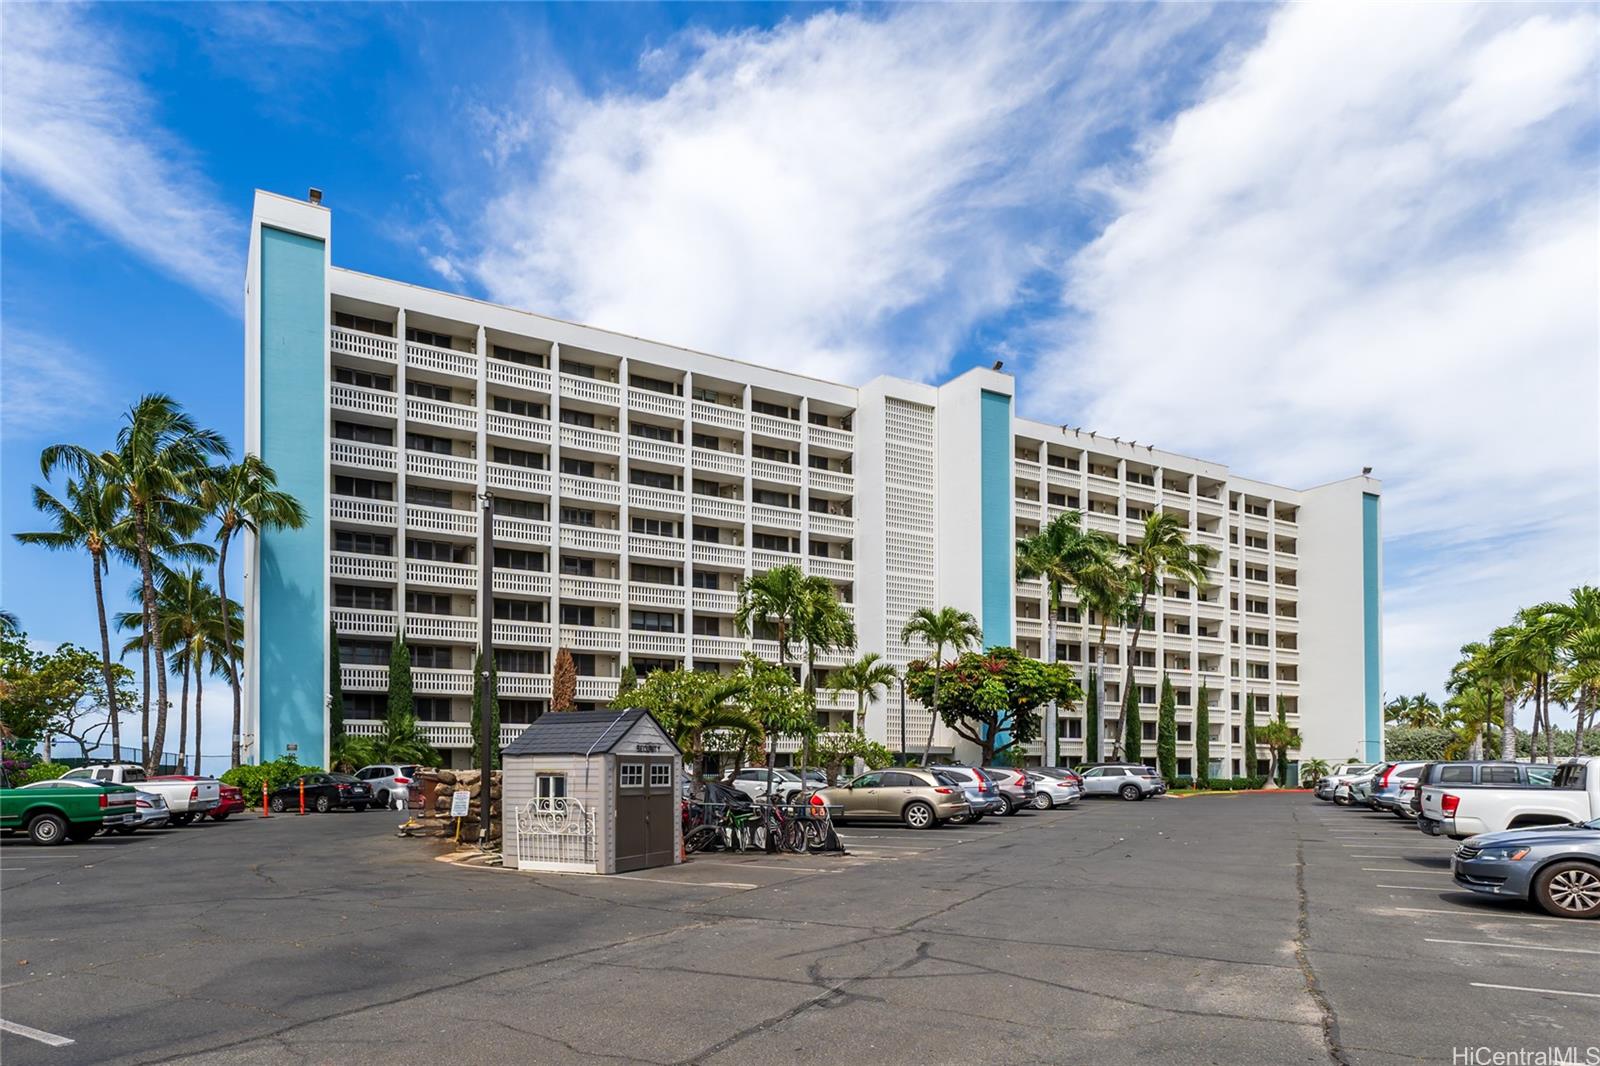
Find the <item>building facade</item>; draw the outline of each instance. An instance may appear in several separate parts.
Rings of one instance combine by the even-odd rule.
[[[915,609],[954,604],[980,620],[986,641],[1086,667],[1100,628],[1069,599],[1057,617],[1055,647],[1048,647],[1045,590],[1015,577],[1015,541],[1066,510],[1125,541],[1152,510],[1180,513],[1193,539],[1217,550],[1208,582],[1155,595],[1132,670],[1152,740],[1162,673],[1178,691],[1180,773],[1194,768],[1193,714],[1202,684],[1210,693],[1213,770],[1241,774],[1243,710],[1254,703],[1261,723],[1281,707],[1304,736],[1303,757],[1377,757],[1381,746],[1379,483],[1366,475],[1303,491],[1243,479],[1219,465],[1018,417],[1011,376],[978,368],[939,386],[880,377],[857,388],[653,342],[333,267],[330,212],[317,205],[257,192],[246,285],[246,441],[308,510],[307,526],[253,538],[246,560],[246,747],[253,759],[326,760],[329,677],[338,666],[350,733],[379,732],[391,640],[402,628],[412,649],[417,712],[429,741],[464,764],[485,569],[505,743],[548,707],[554,652],[568,648],[578,665],[578,706],[605,706],[625,666],[734,671],[747,650],[775,660],[772,642],[739,638],[732,621],[742,578],[791,562],[832,582],[855,619],[859,647],[901,665],[926,653],[898,638]],[[896,689],[868,709],[867,732],[893,749],[920,751],[932,716]],[[1130,642],[1114,630],[1107,639],[1107,734],[1115,732]],[[1083,707],[1058,709],[1059,762],[1083,758]],[[846,726],[854,702],[818,691],[824,725]],[[939,725],[934,749],[963,757],[962,744]],[[850,657],[829,652],[815,666],[826,673]]]

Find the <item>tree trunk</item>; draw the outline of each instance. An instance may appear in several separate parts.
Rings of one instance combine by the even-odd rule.
[[[938,701],[942,661],[942,644],[935,648],[933,696],[933,701],[930,724],[921,756],[920,765],[925,767],[929,764],[929,760],[934,732],[938,719]]]
[[[1549,673],[1541,674],[1542,698],[1544,705],[1547,759],[1549,763],[1554,764],[1556,760],[1555,737],[1550,705]]]
[[[1150,592],[1149,585],[1153,582],[1146,582],[1142,590],[1134,623],[1133,636],[1128,652],[1128,659],[1125,665],[1125,686],[1122,696],[1122,717],[1126,718],[1127,699],[1134,690],[1134,677],[1133,672],[1137,656],[1137,652],[1143,631],[1143,621]]]
[[[165,740],[167,713],[167,669],[165,653],[158,623],[153,575],[153,565],[148,538],[146,504],[139,503],[134,506],[135,529],[142,583],[143,605],[146,630],[153,654],[153,669],[156,685],[157,700],[155,732],[151,744],[151,749],[146,755],[146,773],[152,773],[159,762]]]
[[[181,668],[182,674],[178,756],[175,773],[184,773],[187,763],[187,745],[188,699],[193,651],[193,644],[191,643],[188,656],[183,663]]]
[[[1096,704],[1098,717],[1093,726],[1097,734],[1093,739],[1093,760],[1098,761],[1103,740],[1103,721],[1105,717],[1105,666],[1104,653],[1107,628],[1103,618],[1096,646]],[[1090,750],[1086,739],[1086,754]]]
[[[242,700],[238,666],[233,654],[233,645],[231,639],[231,623],[225,579],[227,552],[232,533],[231,527],[225,527],[220,542],[218,565],[218,591],[222,614],[222,634],[233,704],[233,719],[230,754],[230,766],[236,767],[240,766],[241,752]]]
[[[141,759],[144,764],[149,765],[151,698],[151,657],[149,637],[147,632],[141,638],[143,698],[141,729]]]
[[[111,762],[121,761],[120,744],[119,709],[111,659],[108,624],[103,595],[101,560],[96,556],[91,556],[98,621],[102,648],[102,659],[103,673],[107,691],[107,706],[110,719],[113,753]]]
[[[1576,699],[1574,719],[1574,756],[1580,756],[1584,754],[1585,717],[1590,694],[1588,686],[1580,686]]]
[[[1508,686],[1503,690],[1501,750],[1501,759],[1507,761],[1515,759],[1515,690]]]
[[[201,776],[202,750],[201,746],[202,740],[203,685],[202,676],[202,671],[197,663],[195,670],[195,728],[194,775]]]
[[[1052,767],[1059,764],[1059,743],[1057,709],[1056,702],[1052,699],[1048,704],[1046,710],[1047,717],[1044,738],[1043,765]],[[1045,662],[1051,664],[1055,663],[1059,589],[1053,589],[1050,599],[1049,616],[1046,627],[1047,651]]]

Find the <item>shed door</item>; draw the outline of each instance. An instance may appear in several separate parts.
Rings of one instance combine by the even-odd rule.
[[[615,806],[616,873],[670,864],[674,861],[675,829],[674,820],[677,816],[674,760],[670,757],[618,754],[617,759]]]

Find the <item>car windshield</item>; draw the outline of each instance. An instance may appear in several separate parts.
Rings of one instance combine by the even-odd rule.
[[[1585,823],[1581,823],[1583,828],[1594,830],[1600,830],[1600,818],[1597,818]]]
[[[332,773],[327,775],[328,779],[334,782],[341,783],[357,783],[358,779],[352,775],[340,773]]]

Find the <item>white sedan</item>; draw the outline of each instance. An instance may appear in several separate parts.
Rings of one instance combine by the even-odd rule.
[[[1038,809],[1044,810],[1074,805],[1081,797],[1083,791],[1073,779],[1045,773],[1034,772],[1029,774],[1035,785],[1033,805]]]

